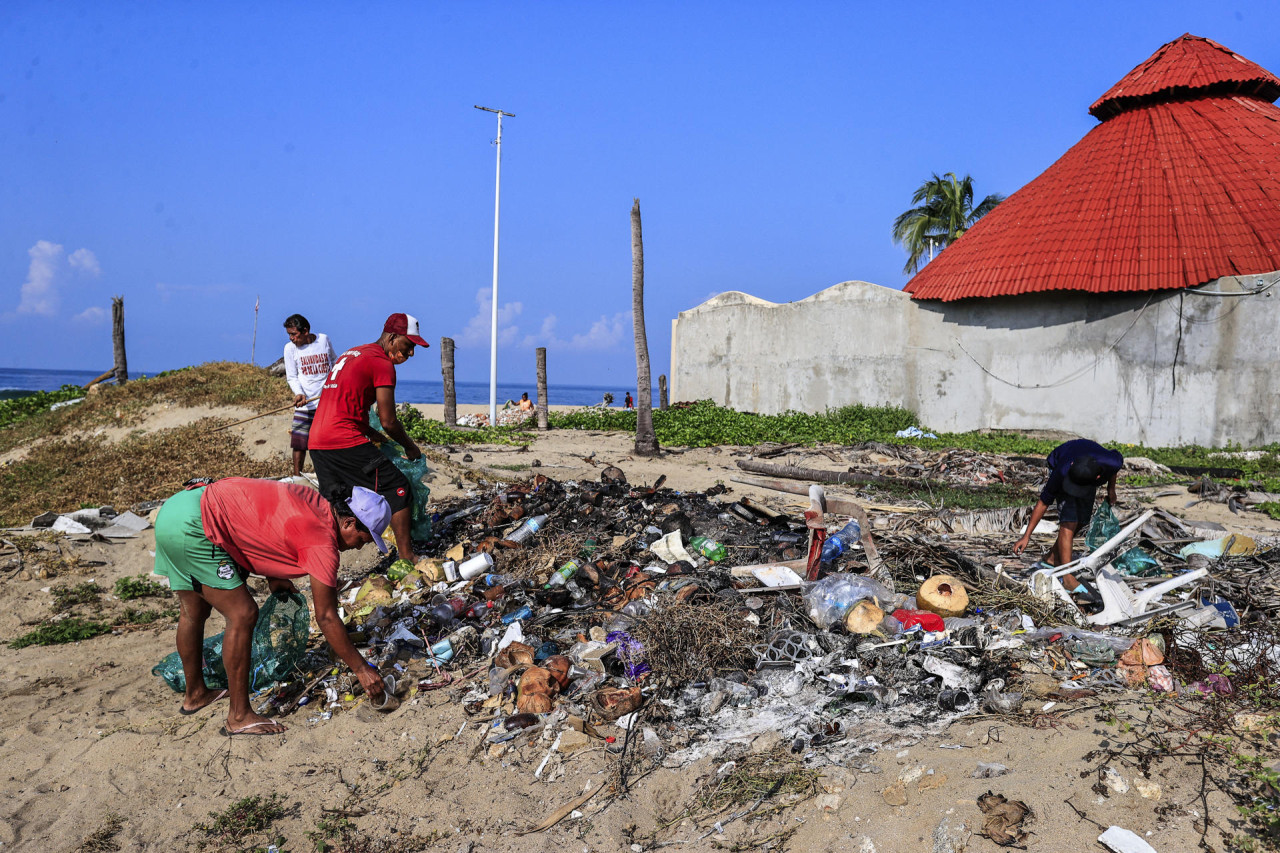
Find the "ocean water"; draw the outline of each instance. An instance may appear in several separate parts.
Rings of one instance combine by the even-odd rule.
[[[23,396],[32,392],[55,390],[65,384],[83,385],[99,376],[101,371],[48,370],[0,368],[0,399]],[[635,389],[582,385],[548,385],[548,403],[555,405],[586,406],[600,403],[606,391],[614,394],[614,406],[621,406],[628,389],[635,397]],[[443,403],[443,383],[439,380],[429,381],[402,379],[397,382],[396,399],[400,402],[423,403]],[[467,405],[487,405],[489,401],[489,386],[487,382],[460,382],[455,383],[457,403]],[[532,383],[527,385],[499,382],[497,386],[497,400],[500,405],[509,399],[518,400],[523,392],[528,392],[531,399],[536,400],[536,389]],[[132,376],[151,375],[159,371],[131,371]],[[656,387],[653,405],[657,404]]]

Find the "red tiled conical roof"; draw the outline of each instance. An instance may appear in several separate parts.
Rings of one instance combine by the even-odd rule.
[[[1273,102],[1280,96],[1280,80],[1268,71],[1210,39],[1185,34],[1180,38],[1161,47],[1146,61],[1127,74],[1090,107],[1089,113],[1102,120],[1143,104],[1207,94],[1242,94]]]
[[[1280,96],[1280,79],[1210,40],[1187,35],[1164,46],[1113,87],[1090,108],[1103,122],[1033,181],[1009,197],[915,276],[905,289],[916,298],[948,300],[1054,290],[1101,292],[1141,291],[1195,286],[1226,275],[1265,273],[1280,269],[1280,109],[1270,102]]]

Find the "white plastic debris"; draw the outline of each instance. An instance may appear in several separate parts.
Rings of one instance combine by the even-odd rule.
[[[91,532],[90,528],[79,522],[64,515],[57,518],[50,527],[54,530],[66,534],[87,534]]]
[[[1154,848],[1134,832],[1117,826],[1112,826],[1099,836],[1098,841],[1116,853],[1158,853]]]

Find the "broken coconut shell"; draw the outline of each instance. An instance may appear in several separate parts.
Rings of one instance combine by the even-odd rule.
[[[513,642],[499,652],[495,659],[495,664],[501,668],[506,669],[521,665],[533,665],[535,650],[526,644],[518,642]]]
[[[559,684],[550,671],[539,667],[529,667],[521,677],[518,687],[517,710],[527,713],[548,713],[554,705],[554,697],[559,691]]]
[[[869,634],[878,629],[885,615],[884,611],[873,602],[868,600],[858,602],[848,613],[845,618],[845,627],[852,634]]]
[[[517,701],[517,708],[521,713],[540,714],[550,713],[554,707],[554,700],[550,695],[539,693],[521,694]]]
[[[968,605],[968,595],[961,581],[953,576],[945,575],[935,575],[924,582],[919,589],[916,596],[918,608],[934,613],[945,618],[962,616]]]
[[[606,721],[614,721],[621,717],[638,709],[644,700],[639,687],[619,688],[605,687],[593,694],[591,698],[591,705],[599,717]]]
[[[547,658],[543,661],[543,667],[549,672],[555,680],[560,690],[562,690],[568,686],[570,679],[570,671],[571,663],[569,659],[562,655],[554,655]]]

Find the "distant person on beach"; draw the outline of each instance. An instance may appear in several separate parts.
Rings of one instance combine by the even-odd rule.
[[[629,391],[625,395],[624,403],[625,409],[629,410],[634,408],[634,402],[632,397]]]
[[[339,485],[362,486],[383,495],[391,508],[391,524],[400,558],[416,561],[410,532],[411,496],[409,481],[374,444],[383,438],[368,422],[370,409],[376,401],[378,417],[386,434],[402,446],[408,459],[417,460],[422,453],[398,421],[395,399],[396,367],[412,357],[417,346],[430,346],[420,335],[418,319],[403,313],[390,314],[377,341],[350,349],[341,355],[325,380],[309,438],[312,461],[322,492]]]
[[[1049,506],[1056,503],[1059,517],[1058,535],[1048,561],[1052,565],[1063,565],[1073,559],[1073,540],[1078,531],[1087,530],[1091,519],[1098,487],[1106,482],[1108,500],[1113,506],[1117,503],[1116,486],[1118,472],[1124,467],[1124,457],[1117,451],[1110,450],[1088,439],[1076,439],[1059,445],[1048,456],[1046,462],[1050,472],[1048,480],[1031,514],[1026,532],[1013,546],[1013,554],[1020,554],[1028,546],[1032,532],[1043,517]],[[1075,588],[1074,578],[1069,575],[1063,581],[1069,592]]]
[[[284,347],[285,378],[294,394],[295,409],[291,429],[291,443],[294,477],[302,473],[308,446],[308,437],[322,385],[335,360],[334,350],[326,334],[311,332],[308,320],[300,314],[293,314],[283,322],[290,341]]]
[[[529,398],[528,392],[523,392],[519,404],[519,410],[523,412],[529,412],[533,410],[534,406],[532,402]]]
[[[266,577],[272,593],[297,591],[291,579],[309,576],[315,619],[334,653],[349,667],[368,694],[375,698],[383,693],[383,682],[351,642],[338,612],[338,552],[357,549],[372,541],[383,554],[389,550],[379,535],[392,515],[385,499],[368,489],[336,489],[325,498],[308,486],[245,478],[228,478],[180,492],[163,503],[155,523],[155,573],[167,576],[181,604],[176,639],[187,687],[178,712],[189,715],[224,697],[230,699],[224,734],[267,735],[285,732],[286,726],[253,712],[249,703],[251,641],[259,610],[244,581],[250,573]],[[206,620],[215,608],[227,622],[221,650],[229,687],[221,692],[212,691],[203,680],[202,653]]]

